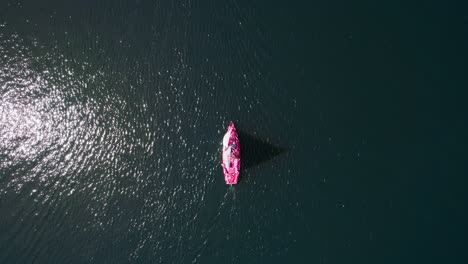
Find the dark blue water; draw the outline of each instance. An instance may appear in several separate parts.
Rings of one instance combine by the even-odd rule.
[[[0,263],[389,263],[440,262],[463,263],[466,258],[463,247],[466,236],[466,127],[465,101],[468,17],[461,5],[425,2],[417,4],[359,2],[203,1],[23,1],[3,0],[0,4]],[[232,188],[224,183],[221,165],[221,140],[230,120],[234,121],[240,133],[243,162],[240,183]]]

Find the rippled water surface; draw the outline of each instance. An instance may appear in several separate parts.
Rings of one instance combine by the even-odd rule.
[[[189,1],[29,1],[7,0],[0,2],[0,263],[354,263],[451,262],[459,259],[463,238],[463,198],[465,177],[450,177],[462,171],[461,161],[464,151],[456,145],[464,141],[466,125],[461,99],[436,91],[437,87],[466,87],[466,52],[453,52],[468,42],[456,25],[466,25],[466,19],[459,19],[448,8],[426,1],[424,6],[338,1]],[[239,184],[230,188],[224,182],[221,165],[221,141],[230,120],[234,121],[240,133],[242,152],[242,170]]]
[[[289,126],[296,110],[294,97],[287,94],[265,66],[274,60],[269,50],[260,46],[266,44],[248,23],[256,23],[233,1],[222,3],[212,2],[205,6],[192,2],[166,3],[95,3],[41,6],[12,1],[5,5],[7,18],[0,26],[0,138],[1,252],[0,263],[30,262],[51,263],[87,262],[110,263],[131,261],[175,263],[256,260],[284,254],[294,242],[296,231],[292,225],[300,221],[299,201],[291,193],[295,188],[293,155],[279,151],[281,145],[293,149],[300,138],[289,137],[287,131],[271,128]],[[232,118],[256,147],[251,147],[240,185],[229,189],[224,183],[220,162],[220,143],[228,123]],[[299,217],[294,221],[285,224],[284,217]]]

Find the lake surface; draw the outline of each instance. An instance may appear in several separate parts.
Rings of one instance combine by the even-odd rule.
[[[416,263],[463,263],[466,234],[466,141],[467,121],[465,112],[467,79],[468,17],[463,6],[427,2],[412,4],[335,1],[109,1],[4,1],[0,2],[0,263]],[[224,182],[221,164],[221,140],[231,119],[240,131],[243,163],[239,185],[229,187]]]

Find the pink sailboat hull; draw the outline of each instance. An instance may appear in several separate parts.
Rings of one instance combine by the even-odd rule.
[[[237,184],[239,179],[240,171],[240,158],[241,160],[240,151],[240,143],[236,129],[232,121],[231,121],[228,128],[226,133],[223,138],[222,161],[222,165],[226,184]]]

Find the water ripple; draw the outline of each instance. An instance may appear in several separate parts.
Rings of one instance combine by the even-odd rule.
[[[63,33],[54,34],[49,42],[8,31],[0,31],[0,208],[10,213],[2,222],[12,229],[3,238],[13,242],[0,244],[0,250],[7,256],[20,251],[39,260],[54,262],[70,262],[60,251],[82,257],[83,262],[102,262],[126,259],[135,261],[174,262],[202,261],[213,254],[207,248],[229,253],[229,260],[238,260],[237,254],[248,256],[273,253],[291,244],[283,232],[276,237],[273,229],[281,227],[281,218],[301,214],[290,210],[291,196],[284,195],[295,191],[287,179],[294,173],[268,178],[279,173],[274,163],[244,171],[244,188],[226,190],[219,164],[220,142],[228,120],[244,120],[243,128],[267,131],[273,121],[287,126],[291,115],[290,102],[278,83],[271,81],[271,73],[263,71],[264,64],[274,61],[270,53],[253,41],[251,26],[256,20],[242,10],[236,1],[228,1],[223,8],[205,10],[189,1],[176,4],[156,6],[151,11],[162,15],[151,17],[151,26],[140,27],[131,23],[134,18],[146,13],[138,10],[128,15],[125,7],[107,8],[102,18],[91,14],[84,16],[93,25],[92,29],[83,34],[73,18],[68,19]],[[115,34],[105,35],[99,26],[109,17],[119,17],[133,29],[144,32],[146,43],[136,42],[131,32]],[[231,252],[230,242],[247,239],[246,243],[237,245],[238,252]],[[288,138],[287,132],[275,131],[282,138]],[[226,43],[225,38],[241,40]],[[0,262],[9,262],[8,257],[0,258]],[[283,156],[284,161],[291,161],[291,156]],[[213,50],[217,52],[196,52],[199,50]],[[277,186],[276,192],[271,192],[271,186]]]

